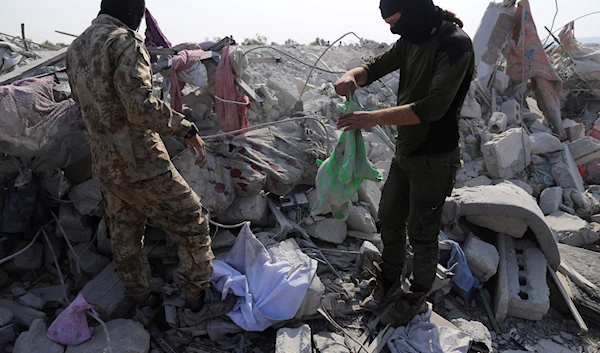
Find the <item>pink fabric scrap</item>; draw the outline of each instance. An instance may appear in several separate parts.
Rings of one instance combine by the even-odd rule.
[[[46,334],[49,339],[57,343],[64,345],[78,345],[86,341],[92,337],[93,330],[88,325],[86,314],[86,310],[90,309],[96,315],[98,315],[91,304],[90,306],[82,292],[54,321],[50,326]]]
[[[243,129],[248,127],[247,113],[250,106],[250,102],[249,98],[241,93],[235,85],[235,78],[232,70],[230,58],[230,47],[228,44],[223,51],[220,62],[216,70],[215,77],[215,89],[217,98],[215,104],[221,130],[227,132]],[[221,101],[226,100],[230,102]]]
[[[185,83],[179,80],[177,76],[178,72],[188,69],[198,62],[205,51],[198,49],[196,50],[183,50],[173,57],[172,62],[170,76],[171,87],[170,91],[171,97],[171,108],[179,112],[182,112],[183,105],[182,98],[182,91],[185,86]]]

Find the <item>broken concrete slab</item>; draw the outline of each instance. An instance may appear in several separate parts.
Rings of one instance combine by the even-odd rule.
[[[313,336],[314,347],[321,353],[350,353],[350,350],[346,347],[344,337],[330,332],[322,332]]]
[[[315,274],[307,292],[301,305],[297,313],[296,314],[295,319],[299,320],[304,317],[313,315],[317,314],[318,310],[320,307],[322,299],[326,289],[319,276]]]
[[[279,72],[275,72],[269,79],[265,86],[275,91],[275,95],[279,102],[282,106],[286,112],[289,112],[300,98],[300,95],[296,88],[295,81],[290,80],[287,75]]]
[[[379,206],[381,199],[381,191],[375,182],[369,180],[365,180],[360,186],[358,190],[358,194],[360,202],[366,202],[369,206],[373,219],[377,222],[380,220],[378,215],[379,211]]]
[[[521,180],[516,179],[512,179],[508,181],[518,186],[524,190],[530,195],[533,195],[533,190],[532,186],[525,182]]]
[[[97,275],[111,262],[108,258],[97,253],[95,246],[85,242],[74,246],[75,253],[77,253],[79,257],[79,265],[81,270],[92,277]],[[68,255],[70,260],[71,273],[78,274],[77,268],[77,259],[71,250]]]
[[[496,246],[499,253],[499,262],[496,279],[496,292],[494,298],[494,316],[497,322],[501,323],[504,322],[508,314],[509,300],[508,282],[507,263],[507,246],[506,242],[509,237],[500,233],[496,237]]]
[[[576,164],[571,154],[569,146],[565,143],[563,143],[564,148],[562,154],[562,161],[555,163],[552,167],[552,175],[555,180],[557,185],[562,187],[563,189],[567,189],[571,188],[576,189],[581,192],[585,191],[582,177]]]
[[[268,204],[267,199],[261,195],[248,196],[250,197],[237,196],[231,205],[226,211],[219,215],[217,219],[221,222],[227,224],[238,224],[243,222],[250,221],[253,227],[257,226],[260,227],[265,227],[269,226],[269,217],[271,213]]]
[[[307,225],[303,226],[306,230],[309,235],[318,239],[326,241],[335,244],[342,244],[346,238],[347,234],[347,226],[346,222],[335,220],[337,219],[328,218],[327,219],[316,221],[311,225]]]
[[[361,205],[352,204],[350,214],[346,222],[348,230],[358,231],[365,233],[376,233],[377,229],[373,218],[371,214],[370,209],[367,209]]]
[[[132,309],[135,304],[134,300],[126,294],[125,286],[118,276],[114,262],[112,262],[103,269],[101,273],[85,285],[81,292],[84,293],[89,303],[92,304],[103,320],[107,321],[122,317]]]
[[[275,353],[289,353],[293,352],[304,353],[312,353],[312,336],[310,326],[306,325],[302,325],[300,328],[283,328],[279,330],[278,329],[276,342]]]
[[[510,179],[525,169],[531,162],[530,140],[525,131],[521,128],[514,128],[495,136],[492,140],[485,143],[481,148],[485,164],[491,177],[499,179]]]
[[[470,321],[463,319],[457,319],[450,322],[453,324],[459,329],[464,332],[468,334],[474,342],[484,344],[491,353],[493,351],[492,346],[492,339],[491,334],[489,330],[485,325],[480,322],[476,321]]]
[[[71,289],[71,285],[70,283],[62,285],[51,286],[33,289],[29,292],[39,297],[43,300],[47,302],[58,302],[64,299],[65,293],[68,295]]]
[[[585,137],[585,127],[582,123],[578,123],[572,126],[565,126],[565,130],[567,135],[567,137],[570,142],[574,142]]]
[[[35,295],[31,293],[28,293],[18,298],[18,301],[21,305],[38,310],[42,310],[46,303],[46,301]]]
[[[490,132],[496,134],[502,133],[506,130],[508,123],[508,118],[505,113],[499,112],[494,112],[491,117],[488,123],[488,127]]]
[[[582,165],[591,162],[595,160],[600,159],[600,141],[593,137],[588,136],[581,139],[571,142],[567,143],[574,160],[577,165]]]
[[[81,215],[85,215],[101,217],[102,215],[102,211],[99,206],[102,199],[102,193],[99,185],[95,180],[91,179],[83,183],[72,187],[71,191],[69,193],[69,198],[73,203],[74,206]]]
[[[506,246],[509,301],[508,315],[515,317],[531,320],[541,320],[547,313],[550,307],[550,292],[546,281],[547,263],[545,257],[536,244],[529,240],[514,240],[511,238],[506,238]]]
[[[7,309],[3,308],[0,307],[0,327],[4,327],[10,324],[12,321],[14,317],[11,311]]]
[[[539,341],[538,342],[535,348],[536,348],[538,352],[551,353],[575,353],[575,352],[565,347],[550,340],[546,339],[543,339]]]
[[[491,185],[493,181],[486,176],[479,176],[466,182],[463,184],[467,187],[473,187],[487,185]]]
[[[557,241],[554,237],[552,231],[547,224],[544,216],[535,199],[522,189],[509,182],[504,182],[497,185],[471,188],[455,189],[452,194],[446,201],[443,213],[443,224],[449,224],[457,221],[460,216],[474,215],[478,216],[489,215],[499,215],[521,219],[526,222],[533,233],[540,247],[548,259],[548,263],[554,268],[559,268],[560,258],[557,247]]]
[[[530,134],[531,148],[531,153],[536,154],[545,154],[560,151],[564,148],[561,142],[558,138],[551,134],[542,132]]]
[[[563,201],[563,189],[559,186],[557,187],[553,187],[543,190],[540,196],[540,208],[545,215],[549,215],[559,210],[559,208]]]
[[[27,331],[22,333],[17,339],[13,349],[13,353],[63,353],[66,349],[59,344],[52,341],[46,336],[47,327],[43,320],[44,319],[35,319]]]
[[[15,321],[19,323],[28,327],[37,319],[45,319],[46,314],[37,310],[21,305],[9,300],[4,299],[0,299],[0,307],[9,310],[13,315]]]
[[[528,228],[527,223],[520,219],[512,217],[498,216],[467,216],[466,220],[474,224],[491,230],[495,232],[502,233],[517,238],[522,238],[525,234]]]
[[[64,230],[70,241],[78,243],[83,242],[90,242],[92,235],[92,229],[88,225],[84,223],[82,217],[73,205],[69,204],[61,204],[59,210],[58,218],[63,230]],[[63,233],[59,227],[56,228],[56,236],[60,238],[64,237]]]
[[[13,325],[10,325],[0,328],[0,346],[2,346],[6,345],[15,341],[16,335]],[[14,352],[14,347],[13,350]]]
[[[36,241],[32,246],[17,257],[10,261],[4,265],[4,270],[8,272],[28,272],[32,270],[36,270],[40,268],[44,259],[44,246]],[[20,241],[15,248],[13,252],[17,252],[23,249],[30,244],[30,241]]]
[[[483,283],[487,282],[492,277],[496,274],[499,262],[499,253],[495,246],[485,242],[475,236],[469,236],[462,247],[470,269],[474,276],[478,278]]]
[[[546,218],[546,222],[554,231],[558,233],[558,236],[561,243],[573,246],[580,247],[584,245],[593,243],[600,239],[600,237],[594,228],[594,227],[584,220],[576,216],[571,215],[562,211],[557,211],[545,217]]]
[[[111,348],[113,352],[133,353],[148,353],[150,350],[150,334],[144,328],[142,324],[134,321],[122,319],[117,319],[106,323],[110,340]],[[94,330],[92,339],[89,340],[77,346],[69,346],[65,353],[95,353],[107,351],[108,342],[107,341],[107,336],[101,326],[96,326]]]

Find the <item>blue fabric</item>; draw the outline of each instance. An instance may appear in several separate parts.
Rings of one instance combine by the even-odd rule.
[[[439,242],[442,244],[448,244],[452,247],[451,251],[442,251],[443,255],[442,258],[446,257],[448,259],[446,263],[442,263],[446,268],[450,268],[456,264],[452,271],[455,275],[454,280],[454,285],[459,292],[460,295],[464,297],[468,297],[470,292],[474,287],[477,288],[481,286],[478,279],[473,276],[468,264],[463,250],[457,242],[450,240],[444,240]]]

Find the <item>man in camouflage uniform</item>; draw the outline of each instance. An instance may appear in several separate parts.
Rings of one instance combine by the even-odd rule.
[[[94,178],[99,182],[104,196],[105,216],[118,272],[130,295],[143,305],[154,307],[160,306],[157,296],[151,294],[151,271],[144,249],[144,229],[148,218],[158,223],[167,234],[178,243],[179,266],[179,280],[191,310],[196,311],[202,307],[204,290],[210,286],[213,273],[211,261],[214,257],[210,245],[208,215],[197,196],[174,167],[159,134],[183,137],[187,145],[198,157],[198,163],[202,163],[205,155],[204,144],[193,124],[152,95],[152,75],[149,56],[143,40],[137,32],[145,10],[144,0],[103,0],[100,13],[89,28],[73,42],[67,53],[67,70],[73,95],[81,110],[91,141]]]

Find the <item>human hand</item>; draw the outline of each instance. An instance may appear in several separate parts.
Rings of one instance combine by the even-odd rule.
[[[378,123],[379,116],[377,112],[358,111],[351,113],[342,115],[338,118],[337,127],[346,131],[351,130],[358,130],[367,129],[379,124]]]
[[[197,135],[195,135],[190,138],[185,140],[186,145],[188,148],[194,155],[196,159],[196,163],[195,164],[201,166],[199,167],[204,167],[206,164],[206,150],[204,141]]]
[[[349,71],[341,77],[335,84],[334,86],[336,93],[349,99],[351,98],[357,88],[357,84],[356,79]]]

